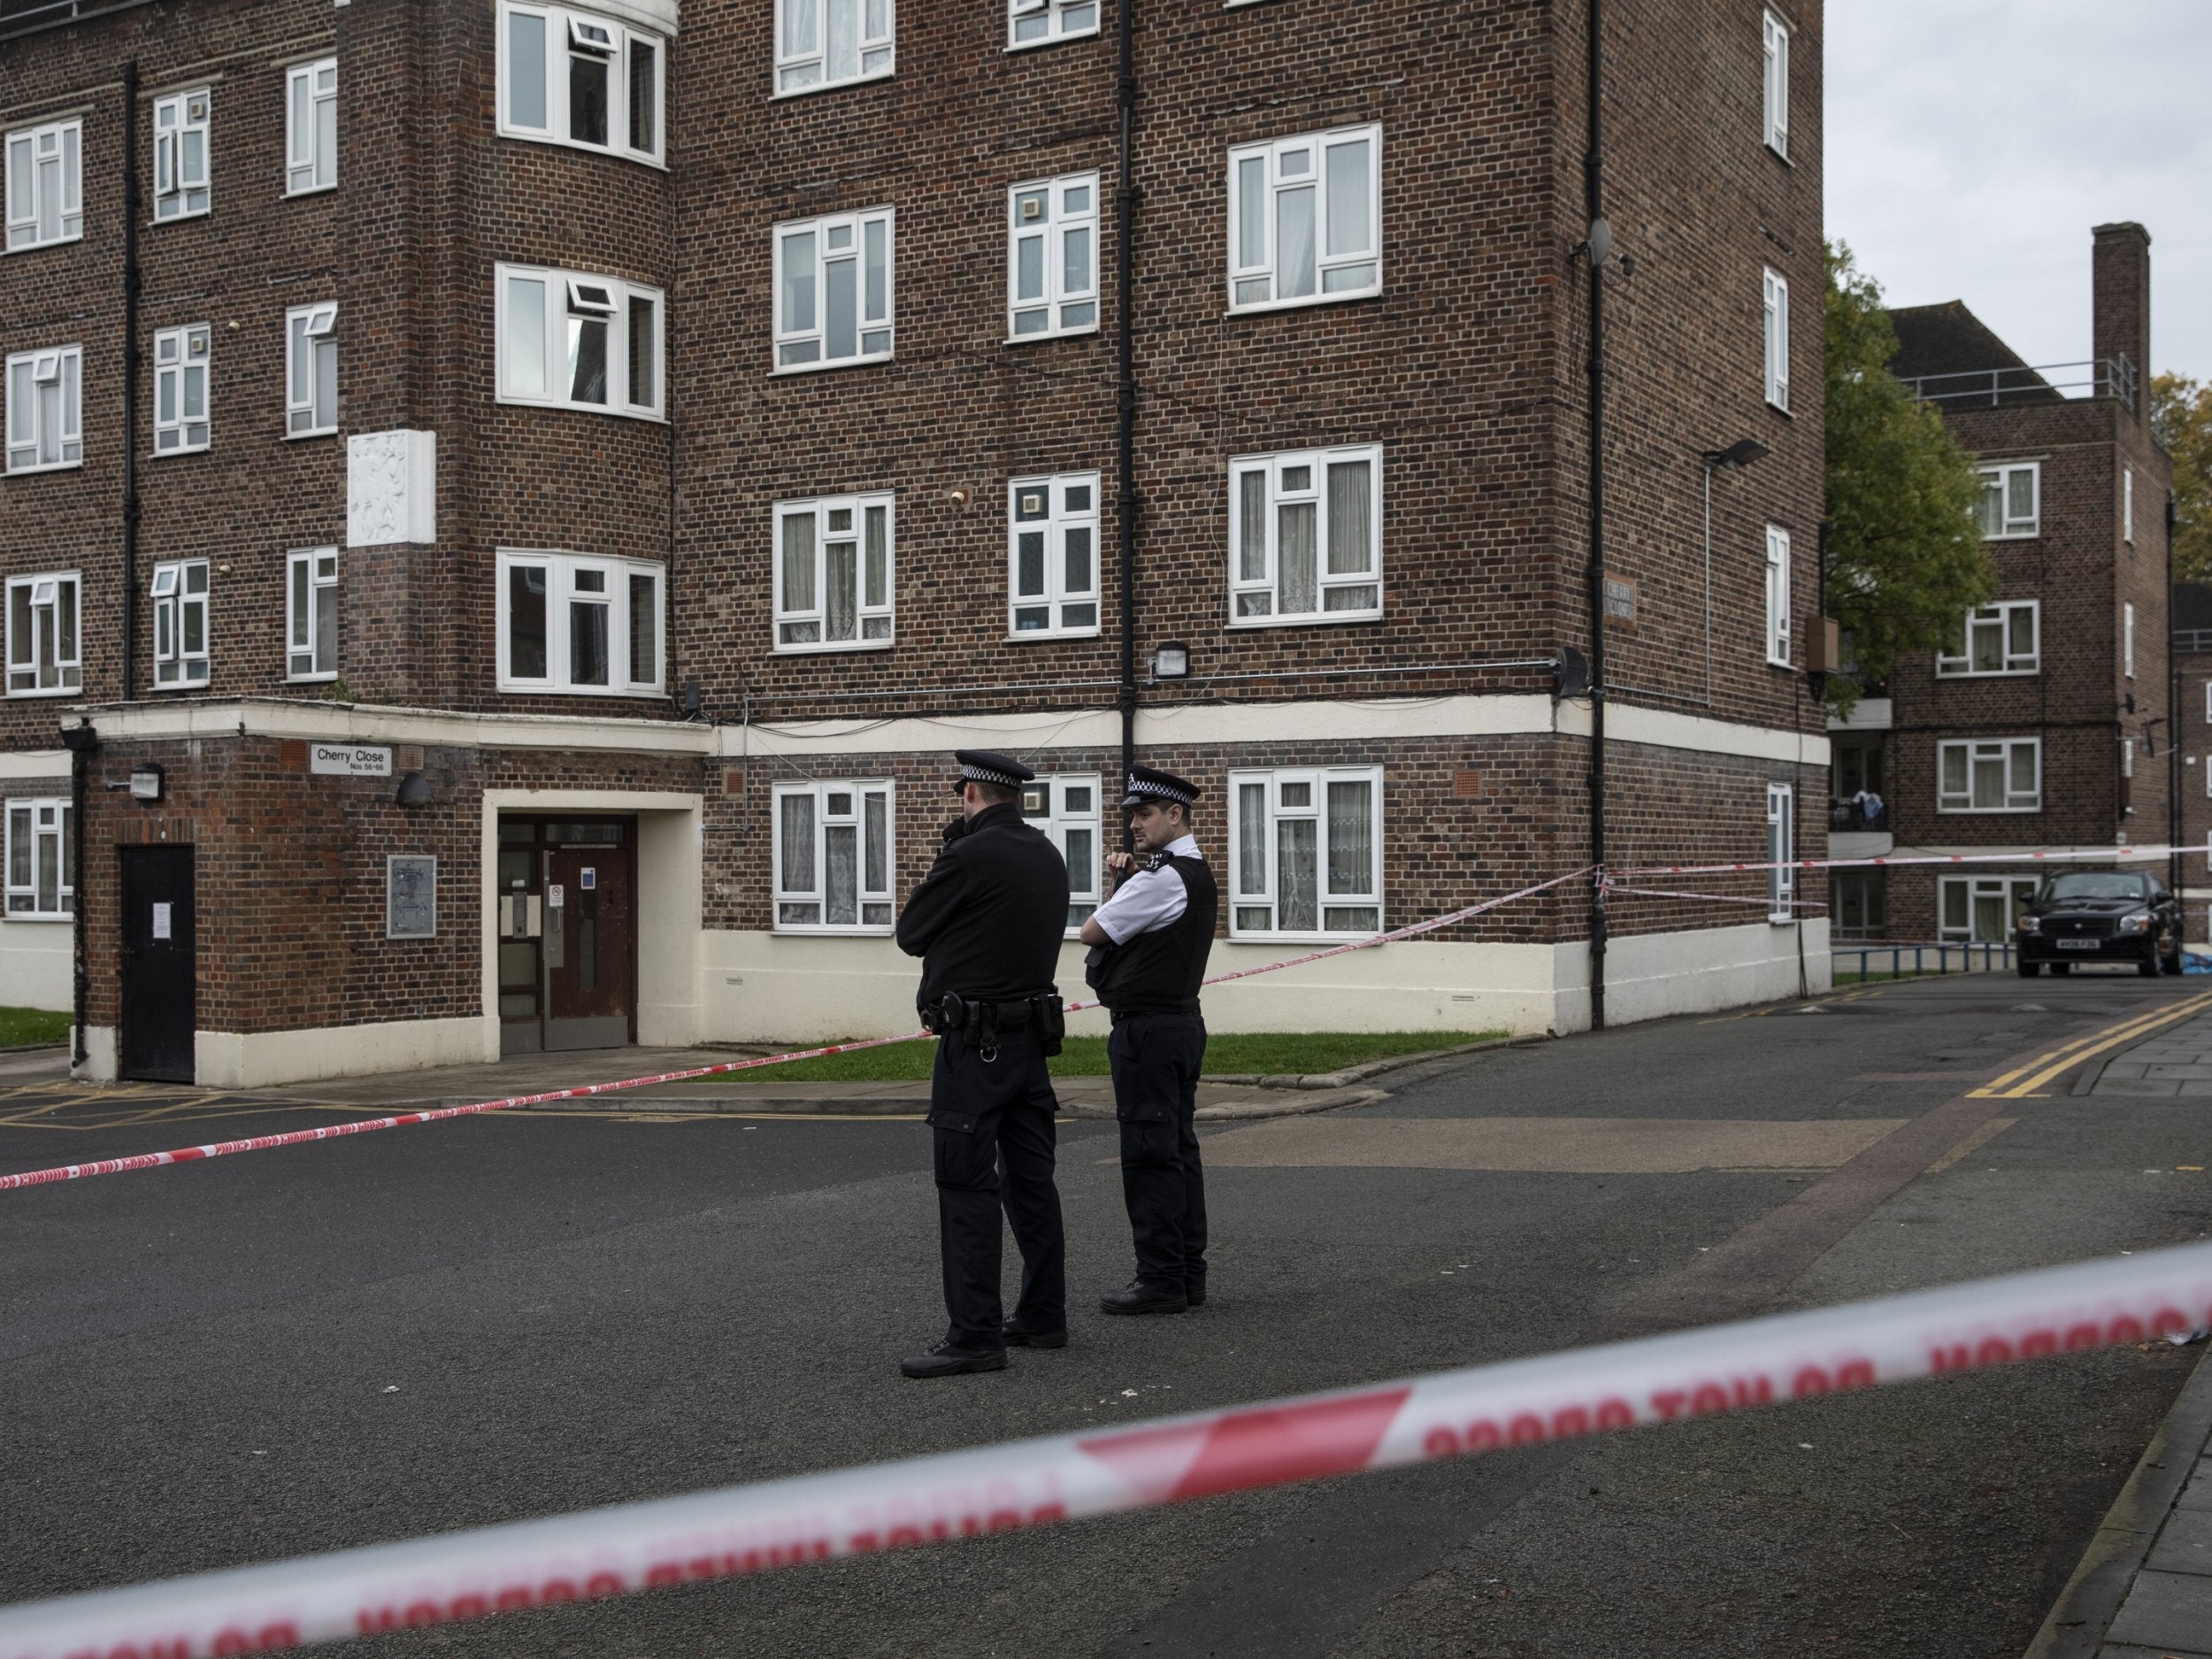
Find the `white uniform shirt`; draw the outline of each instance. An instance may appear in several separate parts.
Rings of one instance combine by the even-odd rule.
[[[1188,895],[1181,875],[1164,864],[1154,870],[1137,869],[1126,876],[1093,918],[1116,945],[1125,944],[1130,938],[1169,926],[1180,918],[1188,907]],[[1170,844],[1163,855],[1203,859],[1194,836],[1187,834]]]

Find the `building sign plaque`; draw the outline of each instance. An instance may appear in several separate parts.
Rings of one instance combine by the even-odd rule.
[[[388,856],[387,937],[390,939],[428,939],[436,937],[435,898],[436,889],[436,859],[434,856],[392,855]]]
[[[317,743],[311,745],[310,762],[311,774],[367,777],[389,777],[392,772],[393,752],[390,747]]]

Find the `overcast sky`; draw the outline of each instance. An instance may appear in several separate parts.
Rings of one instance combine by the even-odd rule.
[[[2090,227],[2101,222],[2139,220],[2153,237],[2152,368],[2212,380],[2212,0],[1837,0],[1825,7],[1826,234],[1846,242],[1897,306],[1960,299],[2032,365],[2083,361],[2090,355]]]

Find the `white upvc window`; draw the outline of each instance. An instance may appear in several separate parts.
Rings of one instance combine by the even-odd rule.
[[[1325,937],[1375,933],[1382,929],[1381,767],[1236,771],[1230,773],[1232,937]]]
[[[1009,342],[1096,331],[1099,325],[1099,174],[1092,173],[1016,185],[1009,190]]]
[[[2041,881],[2038,877],[1939,877],[1939,936],[1942,940],[2001,944],[2012,943],[2016,917],[2032,901]]]
[[[337,177],[337,59],[334,57],[291,66],[287,75],[287,195],[295,196],[334,188]]]
[[[1793,785],[1769,782],[1766,794],[1767,851],[1770,921],[1777,924],[1793,921],[1797,871],[1791,866],[1795,859]]]
[[[663,412],[664,302],[662,290],[607,276],[502,264],[495,265],[495,331],[499,402],[599,411],[640,419],[658,419]]]
[[[211,677],[209,632],[210,565],[205,559],[159,563],[155,565],[150,590],[153,606],[155,687],[204,687]]]
[[[1939,677],[1993,676],[2032,674],[2039,672],[2039,602],[2033,600],[2001,601],[1970,611],[1937,655],[1935,670]]]
[[[1240,311],[1310,304],[1374,294],[1381,288],[1380,126],[1372,125],[1297,136],[1232,150],[1229,157],[1229,291],[1231,310]]]
[[[2134,518],[2135,477],[2131,466],[2123,466],[2123,526],[2124,541],[2131,547],[2134,541]]]
[[[73,119],[10,132],[5,140],[6,249],[11,253],[82,237],[81,159],[81,119]]]
[[[779,784],[774,787],[775,831],[773,867],[775,931],[790,933],[889,933],[894,925],[893,882],[895,871],[894,787],[888,780]]]
[[[1765,592],[1766,609],[1766,657],[1769,664],[1787,668],[1791,663],[1791,538],[1788,531],[1781,526],[1769,524],[1766,528]]]
[[[7,583],[8,694],[12,696],[65,695],[81,689],[80,575],[73,571],[11,578]]]
[[[1094,772],[1043,776],[1022,786],[1021,809],[1025,820],[1046,835],[1064,857],[1070,883],[1070,900],[1065,933],[1073,937],[1100,905],[1102,841],[1102,777]]]
[[[1772,10],[1767,10],[1763,13],[1763,138],[1767,146],[1786,158],[1788,153],[1790,28]]]
[[[895,0],[776,0],[776,87],[779,94],[799,92],[891,75],[895,68]]]
[[[2034,537],[2039,534],[2039,463],[2028,462],[1979,468],[1982,490],[1977,511],[1981,532],[1985,539],[2015,539]]]
[[[1790,371],[1790,333],[1787,279],[1770,266],[1763,273],[1763,377],[1765,402],[1786,413],[1789,408]]]
[[[157,455],[179,454],[210,448],[209,369],[211,334],[209,324],[159,329],[155,335],[154,447]]]
[[[1370,619],[1381,615],[1382,447],[1366,445],[1233,457],[1230,464],[1231,625],[1241,626]]]
[[[288,679],[296,681],[334,680],[339,670],[338,550],[334,546],[290,550],[288,558]]]
[[[155,98],[152,106],[154,217],[159,221],[206,213],[210,205],[210,89],[205,87]]]
[[[83,457],[81,422],[81,346],[73,345],[16,353],[6,358],[6,472],[19,473],[81,465]]]
[[[885,209],[778,225],[773,231],[773,278],[775,288],[775,371],[814,369],[888,358],[894,351],[894,209]]]
[[[1098,34],[1100,27],[1100,0],[1009,0],[1009,50],[1012,50],[1051,43],[1056,41]]]
[[[498,35],[499,131],[503,135],[590,149],[657,165],[663,159],[666,43],[660,36],[632,28],[609,17],[572,7],[501,1]]]
[[[12,920],[67,919],[73,914],[73,806],[67,799],[11,799],[6,802],[6,914]]]
[[[894,642],[895,514],[891,493],[880,493],[779,503],[774,509],[774,649],[789,652],[887,649]]]
[[[2124,677],[2131,679],[2135,678],[2135,609],[2131,603],[2124,603],[2123,609],[2123,661]]]
[[[305,437],[334,434],[338,429],[338,342],[334,330],[337,303],[326,302],[291,308],[286,313],[287,349],[287,437]]]
[[[665,568],[658,563],[534,549],[500,549],[497,554],[498,687],[503,691],[640,696],[659,695],[664,687]]]
[[[1939,811],[1968,813],[2035,813],[2041,810],[2040,772],[2041,743],[2039,738],[1945,741],[1938,742]]]
[[[1010,635],[1016,638],[1095,635],[1100,630],[1100,474],[1093,472],[1013,480],[1009,486],[1010,581]]]

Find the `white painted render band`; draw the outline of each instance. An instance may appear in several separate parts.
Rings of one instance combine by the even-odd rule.
[[[48,780],[54,784],[53,794],[66,794],[72,773],[70,754],[65,749],[45,749],[0,752],[0,780],[12,786],[19,780]]]

